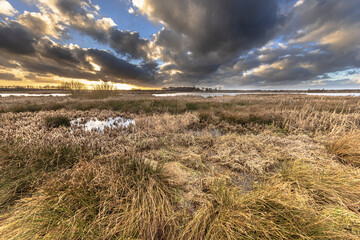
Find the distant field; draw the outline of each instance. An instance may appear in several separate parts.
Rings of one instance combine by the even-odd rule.
[[[132,94],[122,92],[108,98],[92,99],[85,96],[72,97],[32,97],[0,98],[0,239],[360,239],[360,99],[356,97],[336,97],[293,95],[245,95],[208,98],[189,96],[158,98],[147,92]],[[104,131],[96,130],[88,131],[80,126],[92,120],[92,127],[123,116],[124,121],[105,125]]]

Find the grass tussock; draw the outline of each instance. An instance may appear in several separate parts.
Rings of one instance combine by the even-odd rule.
[[[270,185],[263,185],[251,193],[245,194],[236,189],[229,187],[221,181],[215,180],[207,184],[207,197],[206,201],[193,218],[187,225],[182,235],[181,239],[283,239],[300,239],[323,236],[321,232],[321,225],[319,217],[315,215],[311,208],[307,207],[307,199],[300,194],[291,192],[289,188],[284,184]]]
[[[36,187],[40,185],[44,181],[48,179],[50,173],[54,172],[61,169],[65,169],[70,167],[85,156],[80,147],[75,145],[69,145],[65,143],[60,143],[56,145],[49,143],[49,144],[37,146],[32,144],[20,145],[10,145],[7,149],[3,151],[4,156],[1,160],[0,165],[3,170],[0,174],[0,211],[7,208],[12,205],[15,201],[32,193]]]
[[[312,197],[317,204],[322,205],[331,205],[340,206],[356,212],[360,211],[360,204],[359,200],[360,196],[360,190],[359,183],[360,185],[359,170],[344,167],[339,164],[331,165],[331,162],[317,164],[300,161],[296,161],[294,162],[288,163],[283,166],[280,177],[285,181],[291,184],[294,188],[303,190],[308,196]]]
[[[41,238],[62,239],[115,239],[119,238],[140,239],[168,239],[174,237],[177,229],[177,222],[175,218],[173,205],[175,200],[175,190],[168,182],[162,172],[161,167],[155,167],[135,157],[120,159],[116,158],[103,160],[99,159],[89,162],[81,162],[75,166],[74,170],[59,174],[54,179],[43,186],[34,197],[23,200],[16,210],[22,213],[10,217],[6,223],[7,227],[3,232],[4,236],[15,237],[23,239]]]
[[[70,119],[68,117],[64,116],[50,116],[52,117],[48,117],[45,119],[45,123],[48,129],[49,128],[57,128],[61,126],[68,127],[70,126]]]
[[[39,98],[30,99],[20,98],[5,99],[0,104],[0,168],[0,239],[228,239],[360,239],[360,210],[359,127],[359,98],[309,97],[293,95],[289,96],[246,96],[211,98],[185,97],[162,99],[146,95],[120,95],[94,100],[82,95],[77,98],[48,98],[44,105],[35,105]],[[102,121],[119,116],[135,120],[136,124],[131,127],[106,128],[102,131],[87,131],[83,128],[66,125],[70,120],[79,119],[83,123],[95,118]]]
[[[356,167],[360,167],[360,131],[353,131],[351,132],[346,134],[333,140],[332,142],[328,144],[328,148],[331,153],[333,154],[343,163],[352,165]]]
[[[358,224],[360,220],[358,200],[360,193],[358,173],[349,175],[341,169],[326,169],[327,172],[319,173],[319,169],[314,170],[312,165],[302,161],[297,161],[289,166],[285,166],[279,174],[272,175],[249,192],[245,192],[228,184],[224,180],[212,179],[204,184],[204,193],[202,206],[191,220],[185,227],[181,239],[305,239],[358,239],[360,235]],[[346,181],[346,176],[352,180]]]

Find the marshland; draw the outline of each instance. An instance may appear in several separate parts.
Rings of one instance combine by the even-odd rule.
[[[0,239],[360,239],[360,101],[358,97],[311,96],[278,94],[274,95],[245,95],[204,98],[200,96],[180,96],[161,98],[146,94],[123,94],[94,99],[85,96],[71,97],[9,97],[0,99]],[[84,126],[91,121],[101,124],[89,129]]]

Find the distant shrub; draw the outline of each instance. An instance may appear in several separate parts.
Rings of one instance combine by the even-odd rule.
[[[45,119],[45,123],[47,128],[57,128],[61,126],[69,127],[70,125],[70,119],[68,117],[64,116],[56,116],[52,117],[48,117]]]
[[[117,91],[117,89],[115,85],[111,83],[105,82],[101,82],[101,84],[97,85],[94,86],[92,90],[92,91],[87,94],[87,97],[97,99],[105,98],[110,97],[116,95]]]
[[[72,81],[64,82],[63,81],[61,88],[70,92],[72,96],[80,96],[83,92],[83,91],[87,89],[86,85],[84,83],[78,82],[80,81],[70,80]]]

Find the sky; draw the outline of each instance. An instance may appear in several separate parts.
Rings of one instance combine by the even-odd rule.
[[[227,89],[360,89],[360,0],[141,0],[0,0],[0,86],[18,85],[23,86],[58,85],[65,81],[77,80],[89,84],[96,84],[102,81],[116,83],[120,89],[143,88],[157,88],[173,86],[213,87]]]

